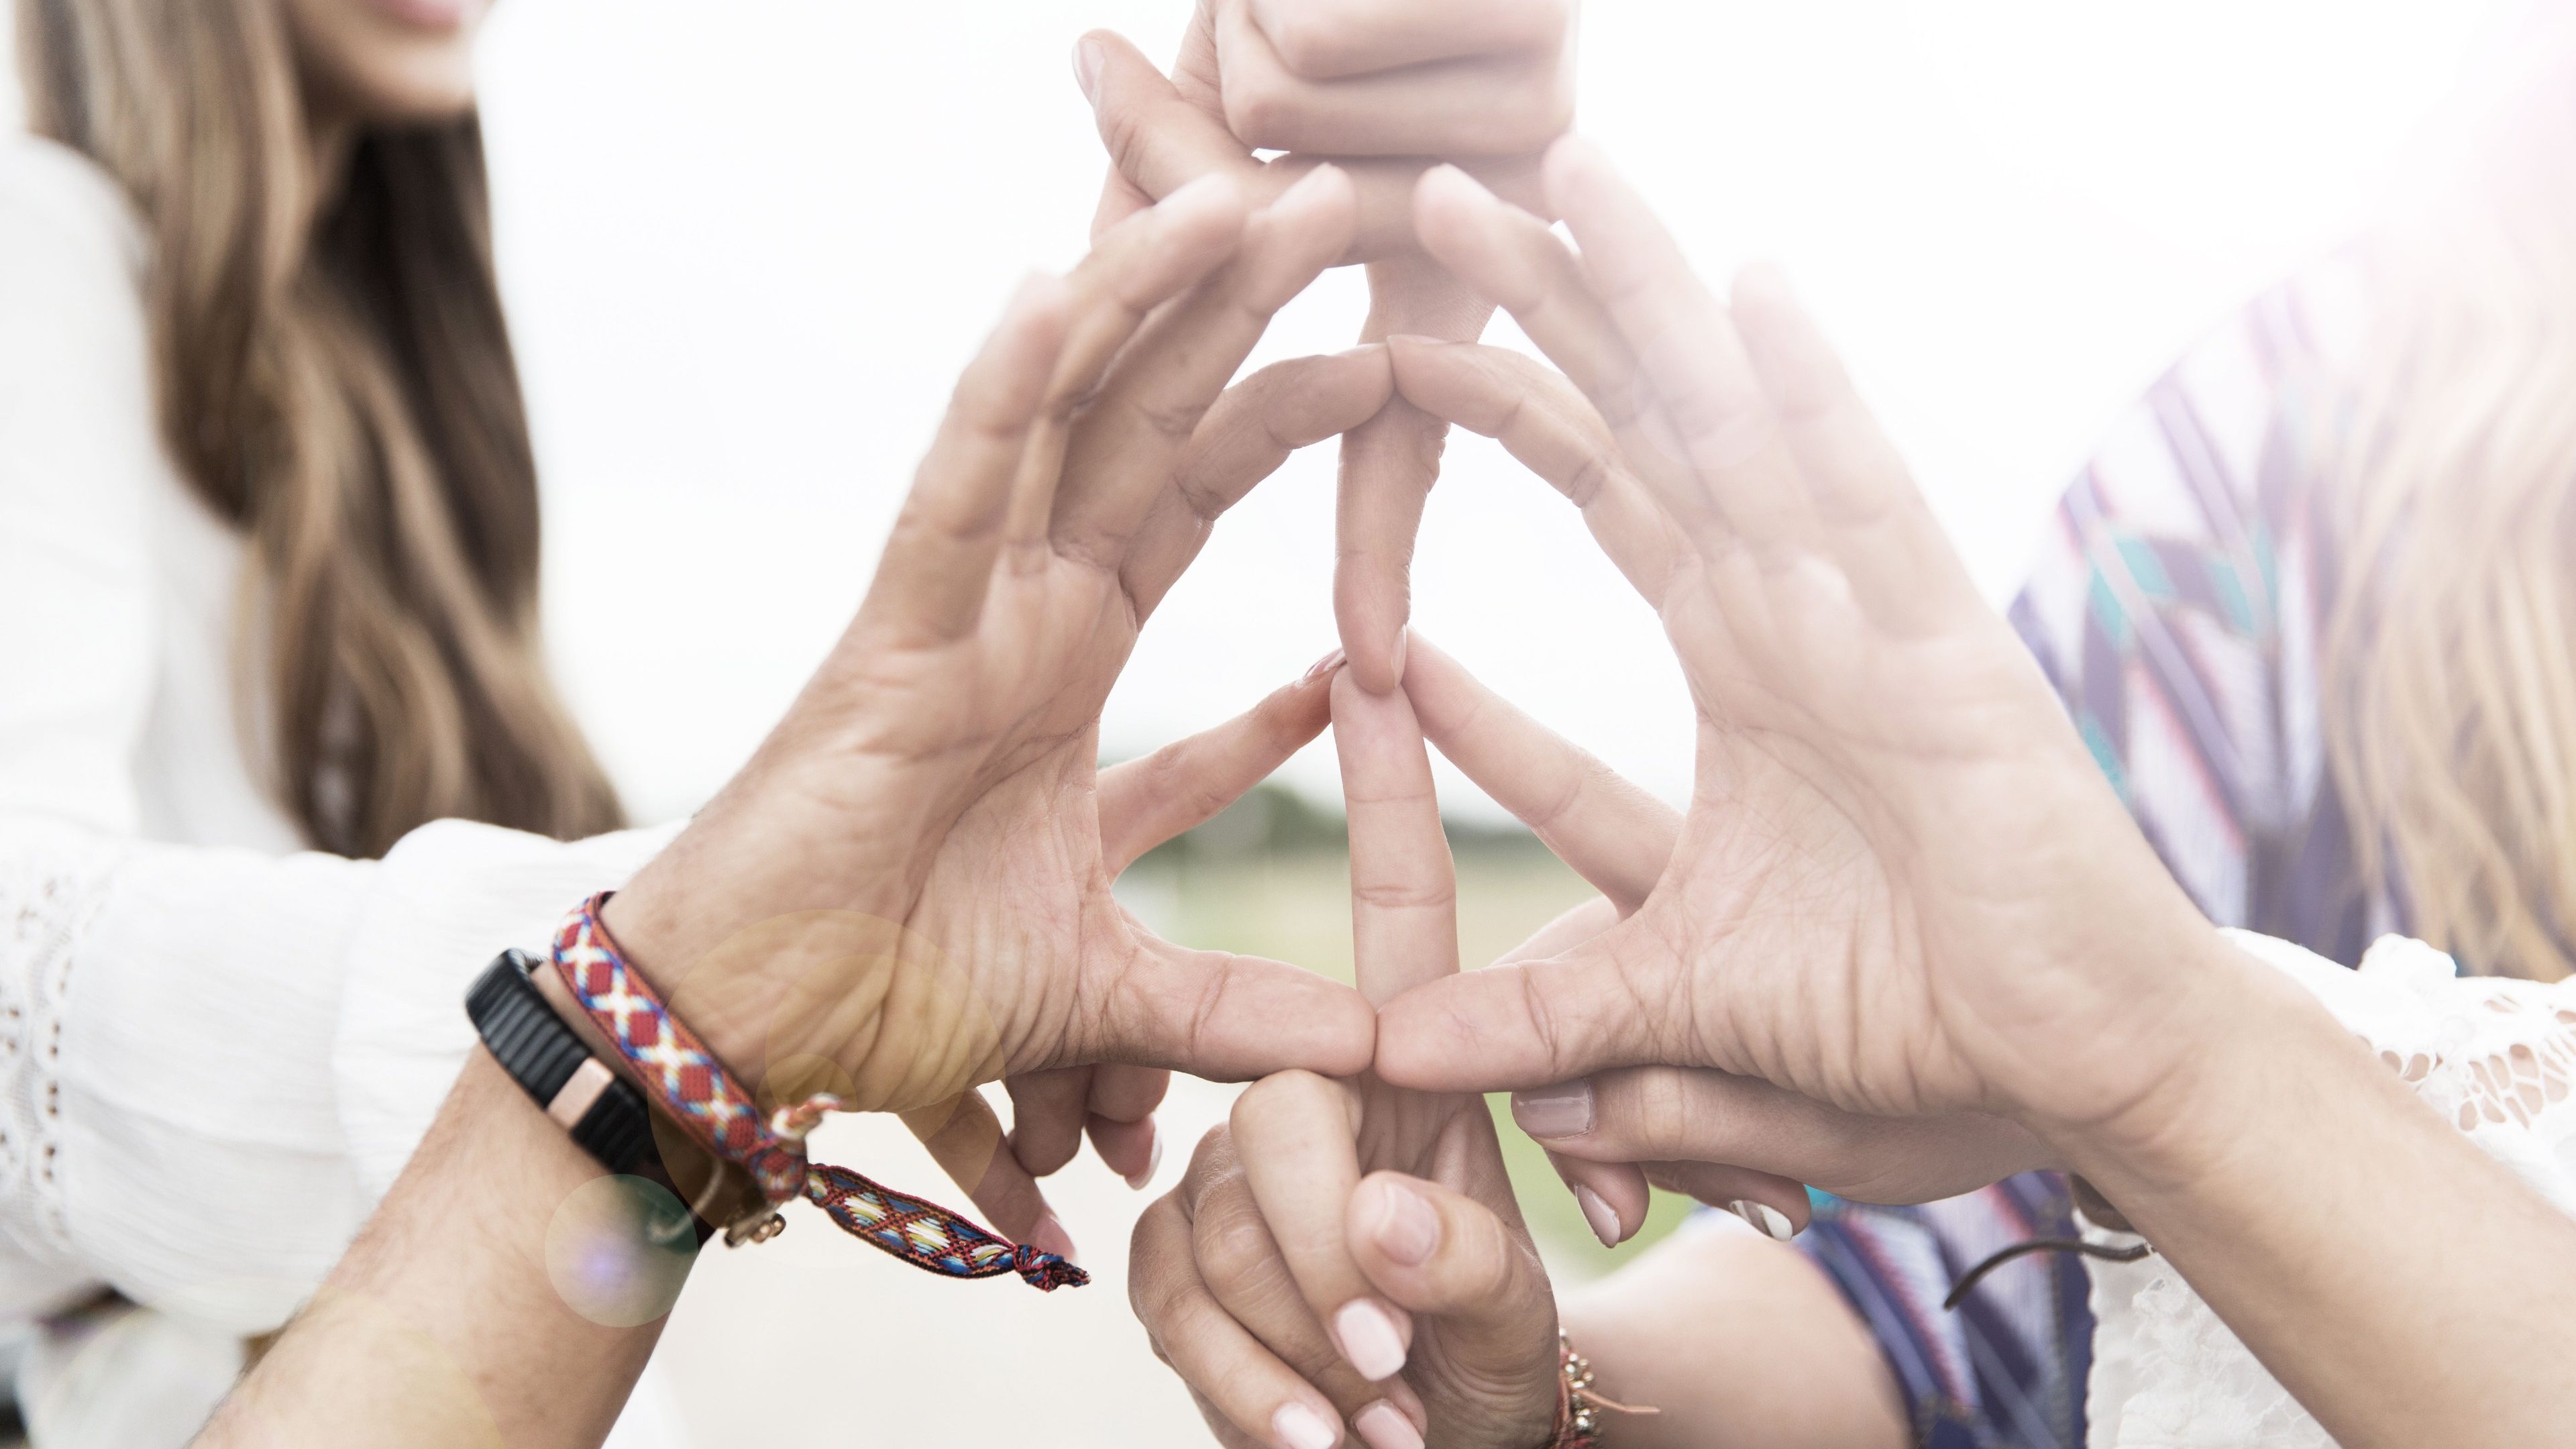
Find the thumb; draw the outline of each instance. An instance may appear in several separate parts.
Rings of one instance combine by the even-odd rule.
[[[1527,1415],[1543,1426],[1555,1412],[1556,1315],[1553,1294],[1533,1246],[1484,1205],[1452,1189],[1404,1174],[1382,1170],[1363,1179],[1347,1203],[1344,1236],[1360,1269],[1386,1298],[1413,1313],[1417,1323],[1436,1319],[1444,1356],[1461,1384],[1490,1386],[1486,1392],[1512,1401],[1486,1406],[1508,1421]]]
[[[1671,999],[1682,964],[1634,918],[1590,941],[1548,960],[1496,965],[1420,985],[1383,1004],[1378,1016],[1375,1069],[1384,1080],[1399,1087],[1438,1092],[1511,1090],[1573,1080],[1608,1067],[1664,1061],[1654,1023],[1669,1014],[1646,1003]]]
[[[1098,1011],[1081,1013],[1048,1065],[1113,1062],[1173,1069],[1213,1081],[1246,1080],[1293,1068],[1346,1077],[1365,1069],[1371,1060],[1376,1016],[1357,990],[1287,963],[1233,953],[1185,949],[1140,932]]]

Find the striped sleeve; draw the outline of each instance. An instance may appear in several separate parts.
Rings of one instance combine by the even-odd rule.
[[[2319,282],[2274,292],[2212,334],[2120,416],[2063,496],[2011,616],[2099,765],[2175,877],[2216,923],[2255,926],[2305,942],[2343,927],[2318,915],[2323,881],[2346,863],[2316,763],[2312,650],[2317,559],[2306,517],[2306,454],[2295,396],[2320,348]],[[1803,1243],[1879,1338],[1922,1444],[1938,1449],[2081,1449],[2092,1327],[2081,1261],[2065,1253],[2024,1256],[1993,1273],[1953,1312],[1940,1306],[1952,1283],[1993,1250],[2033,1237],[2072,1236],[2073,1207],[2062,1177],[2031,1173],[1957,1199],[1907,1209],[1824,1201]]]

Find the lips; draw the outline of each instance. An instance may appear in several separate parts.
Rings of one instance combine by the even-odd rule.
[[[485,0],[366,0],[371,8],[386,18],[411,28],[450,33],[462,30],[484,8]]]

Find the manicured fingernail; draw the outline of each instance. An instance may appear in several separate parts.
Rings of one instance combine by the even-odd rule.
[[[1344,649],[1336,647],[1314,663],[1301,678],[1301,683],[1309,683],[1328,675],[1340,667],[1345,659]]]
[[[1373,1449],[1424,1449],[1425,1439],[1420,1430],[1390,1402],[1382,1400],[1371,1404],[1353,1416],[1352,1422],[1363,1441]]]
[[[1575,1185],[1572,1190],[1582,1212],[1592,1230],[1605,1247],[1616,1247],[1622,1238],[1622,1226],[1618,1215],[1605,1200],[1587,1186]]]
[[[1391,668],[1400,686],[1403,677],[1410,630],[1399,626],[1391,652]]]
[[[1333,1449],[1341,1436],[1331,1423],[1305,1404],[1293,1401],[1282,1406],[1273,1417],[1273,1432],[1284,1449]]]
[[[1772,1239],[1787,1242],[1795,1235],[1795,1230],[1789,1217],[1777,1209],[1762,1203],[1739,1199],[1728,1202],[1727,1208]]]
[[[1087,101],[1097,106],[1096,90],[1098,78],[1106,57],[1098,42],[1087,37],[1077,41],[1073,55],[1074,72],[1079,86]]]
[[[1405,1265],[1418,1265],[1428,1260],[1439,1247],[1442,1229],[1436,1210],[1417,1193],[1390,1182],[1381,1182],[1378,1188],[1381,1205],[1372,1233],[1373,1242],[1390,1258]]]
[[[1540,1088],[1514,1092],[1511,1101],[1514,1118],[1524,1131],[1536,1138],[1559,1138],[1589,1134],[1595,1122],[1594,1093],[1587,1078]]]
[[[1031,1231],[1028,1241],[1034,1247],[1062,1258],[1067,1262],[1078,1265],[1079,1259],[1072,1239],[1055,1214],[1051,1211],[1043,1215]]]
[[[1124,1180],[1131,1189],[1141,1191],[1149,1186],[1158,1170],[1163,1157],[1163,1140],[1157,1126],[1153,1130],[1147,1164],[1139,1172],[1127,1175]]]
[[[1374,1382],[1391,1378],[1401,1371],[1407,1358],[1407,1347],[1394,1321],[1375,1301],[1360,1297],[1344,1305],[1333,1317],[1333,1334],[1345,1359],[1366,1378]]]

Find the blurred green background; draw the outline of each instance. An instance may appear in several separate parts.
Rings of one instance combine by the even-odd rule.
[[[1118,884],[1119,897],[1160,933],[1193,947],[1239,951],[1297,963],[1346,982],[1354,977],[1347,844],[1344,820],[1283,787],[1265,784],[1207,823],[1143,857]],[[1457,870],[1460,951],[1470,968],[1492,961],[1557,916],[1596,893],[1526,830],[1450,820],[1446,827]],[[1615,1252],[1602,1248],[1539,1147],[1513,1124],[1505,1094],[1489,1098],[1514,1186],[1552,1272],[1592,1278],[1670,1231],[1692,1207],[1687,1200],[1658,1191],[1645,1230]]]

